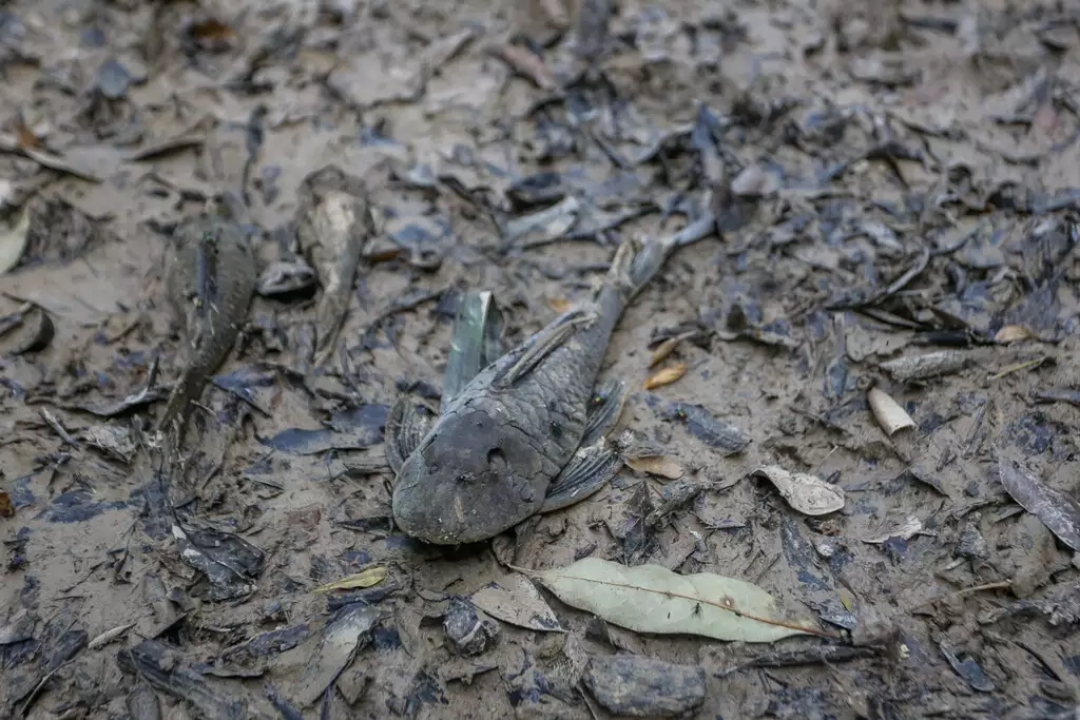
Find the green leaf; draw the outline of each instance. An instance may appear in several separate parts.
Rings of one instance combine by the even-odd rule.
[[[627,566],[597,558],[586,558],[564,568],[531,573],[562,601],[576,608],[590,612],[613,624],[639,632],[659,634],[691,634],[729,641],[770,642],[794,635],[804,634],[832,637],[813,626],[810,620],[787,620],[781,613],[774,598],[752,583],[707,573],[683,576],[657,565]]]

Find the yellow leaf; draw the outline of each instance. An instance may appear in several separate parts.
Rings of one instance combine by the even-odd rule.
[[[684,473],[682,465],[672,458],[661,456],[646,456],[637,458],[628,458],[624,461],[633,470],[674,480],[681,478]]]
[[[570,301],[563,298],[550,298],[548,301],[549,306],[556,312],[561,314],[567,311],[571,308],[572,304]]]
[[[649,368],[654,367],[668,357],[682,341],[694,335],[693,331],[669,338],[658,345],[651,356]]]
[[[1005,325],[994,336],[995,342],[1002,344],[1007,344],[1032,338],[1035,335],[1027,328],[1020,325]]]
[[[683,376],[686,372],[688,367],[685,362],[679,362],[658,371],[647,379],[644,385],[645,390],[649,390],[675,382]]]
[[[372,587],[383,581],[387,575],[387,568],[380,566],[376,566],[316,588],[313,592],[321,593],[330,591]]]

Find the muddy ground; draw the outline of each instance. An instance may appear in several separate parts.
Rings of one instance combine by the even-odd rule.
[[[705,695],[686,702],[693,718],[1074,717],[1080,702],[1077,469],[1077,217],[1080,200],[1080,2],[619,2],[608,23],[597,8],[542,2],[189,2],[5,2],[0,13],[0,173],[5,231],[0,235],[2,342],[0,701],[4,717],[415,717],[419,718],[608,717],[614,702],[595,686],[596,664],[618,653],[702,668]],[[601,375],[631,384],[622,424],[661,448],[666,460],[624,469],[603,492],[475,548],[428,548],[394,530],[382,440],[386,409],[402,391],[437,398],[456,301],[464,290],[493,290],[513,346],[590,293],[624,237],[669,235],[711,213],[719,231],[679,251],[622,317]],[[304,178],[330,165],[364,182],[375,221],[335,350],[322,366],[312,362],[312,324],[320,290],[254,299],[242,339],[195,410],[185,477],[161,467],[153,423],[182,368],[163,280],[170,229],[224,191],[247,198],[260,268],[291,255]],[[517,589],[502,615],[522,616],[516,571],[562,567],[587,556],[752,581],[831,636],[752,643],[630,632],[540,593],[562,633],[485,618],[463,652],[448,616],[473,621],[466,599],[492,582]],[[811,475],[844,494],[842,510],[808,515],[752,471],[764,465]],[[871,386],[896,399],[915,424],[887,435],[868,405]],[[314,593],[320,586],[364,570],[368,588]],[[729,453],[706,426],[740,430],[750,443]],[[529,234],[514,220],[558,201],[565,203]],[[679,701],[663,683],[628,705]],[[649,368],[658,345],[679,336],[670,356]],[[922,373],[909,359],[935,351],[937,365]],[[221,546],[195,536],[192,527],[216,527]],[[643,390],[660,367],[678,380]]]

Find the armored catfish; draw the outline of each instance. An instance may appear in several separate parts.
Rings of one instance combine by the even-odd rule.
[[[651,240],[642,245],[629,240],[620,247],[602,284],[590,303],[566,312],[520,346],[497,358],[495,346],[483,331],[473,333],[470,343],[481,343],[484,349],[470,369],[453,362],[457,372],[471,372],[467,383],[460,378],[448,378],[437,420],[415,403],[401,398],[393,407],[387,425],[387,456],[396,476],[392,502],[396,524],[409,535],[433,544],[462,544],[491,538],[533,515],[572,505],[603,487],[621,466],[618,456],[605,437],[618,421],[625,392],[621,382],[609,382],[593,389],[612,332],[625,307],[658,270],[678,244],[668,241]],[[460,321],[455,328],[455,340],[470,327]],[[452,355],[468,349],[468,342],[452,349]],[[452,385],[461,389],[447,395]]]
[[[191,403],[199,398],[209,378],[229,354],[245,321],[256,280],[254,256],[249,241],[238,224],[208,215],[183,220],[174,231],[169,252],[166,284],[170,304],[182,327],[184,358],[182,375],[174,387],[158,426],[159,430],[169,429],[174,422],[183,425],[189,415]]]

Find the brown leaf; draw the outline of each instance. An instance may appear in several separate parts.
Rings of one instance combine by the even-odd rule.
[[[686,373],[688,367],[686,362],[679,362],[660,370],[655,373],[646,380],[644,387],[647,391],[664,385],[673,383],[679,379]]]
[[[0,517],[10,518],[14,516],[14,509],[9,494],[3,491],[0,491]]]
[[[667,478],[675,481],[684,475],[684,469],[678,461],[672,458],[664,456],[645,456],[647,457],[628,458],[624,460],[627,466],[636,471]]]

